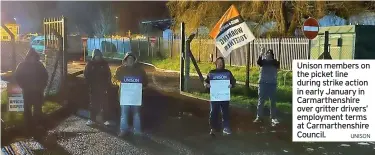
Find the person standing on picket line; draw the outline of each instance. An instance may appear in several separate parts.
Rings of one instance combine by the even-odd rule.
[[[88,62],[85,68],[84,72],[84,76],[87,83],[89,87],[90,97],[90,118],[85,125],[91,125],[95,124],[96,120],[96,116],[102,111],[103,111],[104,120],[106,120],[105,125],[111,125],[111,120],[110,122],[108,116],[110,112],[107,107],[108,105],[108,90],[110,86],[111,82],[111,72],[107,61],[105,61],[101,52],[98,48],[92,51],[92,60]]]
[[[278,70],[280,67],[280,62],[275,59],[274,56],[273,50],[271,50],[271,49],[266,52],[264,48],[262,48],[261,51],[260,55],[257,61],[257,64],[261,67],[260,71],[258,92],[259,98],[258,97],[257,115],[255,121],[254,119],[254,123],[258,123],[263,121],[263,112],[264,104],[267,99],[271,99],[271,108],[270,113],[272,125],[277,125],[279,122],[276,117],[276,103],[277,81],[277,74]]]
[[[142,82],[142,88],[143,88],[147,87],[148,83],[148,81],[146,73],[142,67],[141,67],[137,61],[137,60],[136,56],[130,53],[127,53],[124,58],[121,66],[117,68],[115,75],[116,80],[120,83],[124,81],[125,77],[140,77],[140,81]],[[126,135],[131,132],[129,125],[128,118],[128,117],[131,112],[133,119],[133,129],[134,127],[133,133],[137,135],[142,135],[141,124],[141,116],[140,109],[141,111],[141,106],[133,105],[121,105],[121,109],[120,130],[119,137],[122,137]],[[119,94],[120,98],[124,94]],[[121,91],[121,86],[119,92],[120,93]]]
[[[222,113],[223,123],[223,133],[224,135],[228,135],[232,133],[230,128],[229,117],[230,119],[229,110],[229,101],[210,101],[210,113],[209,122],[211,130],[210,131],[210,135],[215,135],[215,131],[216,133],[220,128],[218,124],[219,123],[218,116],[221,110]],[[225,69],[225,62],[223,57],[220,57],[216,59],[215,63],[216,65],[216,69],[212,70],[208,73],[207,77],[205,80],[205,84],[204,84],[206,88],[210,88],[210,81],[212,74],[218,74],[216,73],[223,74],[227,74],[229,75],[230,83],[228,87],[228,88],[232,88],[236,85],[236,80],[232,74],[229,70]]]
[[[47,85],[48,81],[48,73],[44,65],[40,62],[40,58],[39,54],[32,47],[28,52],[24,61],[19,64],[16,69],[14,75],[16,81],[22,90],[24,101],[24,114],[25,128],[28,132],[32,132],[37,127],[41,127],[42,123],[42,106],[44,102],[44,91]]]

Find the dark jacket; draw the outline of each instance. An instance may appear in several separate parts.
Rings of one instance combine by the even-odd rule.
[[[102,89],[107,90],[111,83],[111,72],[108,63],[103,58],[103,56],[99,49],[95,49],[93,52],[92,60],[88,62],[85,68],[84,72],[84,76],[89,86],[93,89],[98,88]],[[94,60],[94,57],[97,56],[101,57],[101,60]]]
[[[116,69],[115,78],[117,81],[121,81],[123,80],[125,76],[139,76],[141,79],[143,87],[146,87],[148,84],[148,80],[146,72],[144,70],[137,61],[137,58],[133,55],[131,53],[127,53],[124,58],[123,61],[123,65],[126,59],[131,56],[132,57],[135,59],[135,62],[133,66],[128,66],[124,65],[121,66]]]
[[[14,74],[15,79],[18,84],[23,90],[25,92],[30,91],[34,91],[43,92],[47,85],[48,81],[48,73],[46,69],[42,63],[40,61],[40,57],[38,53],[32,48],[28,51],[25,60],[18,65]]]
[[[261,67],[259,77],[259,83],[268,84],[277,84],[277,71],[280,67],[280,62],[275,59],[274,60],[274,55],[272,51],[271,50],[272,58],[273,59],[269,60],[263,59],[260,55],[257,61],[257,64]]]
[[[230,84],[232,85],[232,88],[234,88],[236,84],[236,80],[231,72],[232,71],[230,71],[226,69],[225,68],[225,62],[223,57],[220,57],[216,59],[215,64],[216,64],[219,59],[223,61],[223,69],[216,69],[212,70],[208,73],[206,78],[205,81],[208,84],[210,84],[210,76],[214,73],[228,73],[230,77],[229,76],[230,80]]]

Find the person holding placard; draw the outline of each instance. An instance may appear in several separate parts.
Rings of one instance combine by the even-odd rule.
[[[106,120],[105,125],[110,125],[112,124],[108,117],[109,111],[107,107],[108,105],[108,98],[107,94],[109,87],[111,83],[111,72],[107,61],[104,60],[101,52],[98,48],[92,51],[92,61],[88,62],[85,68],[84,73],[85,80],[89,87],[90,97],[90,118],[86,124],[87,125],[93,125],[96,119],[96,117],[102,110],[104,114],[104,120]]]
[[[257,112],[257,116],[255,120],[254,119],[254,123],[259,123],[263,121],[263,109],[265,101],[268,97],[271,101],[271,108],[270,112],[271,120],[272,125],[276,125],[280,122],[276,119],[276,101],[277,79],[277,74],[278,70],[280,67],[280,62],[275,59],[274,56],[273,50],[271,50],[271,49],[266,52],[264,48],[262,48],[261,51],[260,55],[257,61],[257,64],[261,67],[260,72],[258,92],[259,97],[258,101]]]
[[[232,74],[229,70],[225,69],[225,62],[223,57],[220,57],[215,60],[216,69],[210,71],[207,76],[205,80],[205,87],[210,89],[210,116],[209,121],[211,129],[210,131],[210,135],[215,135],[215,133],[219,128],[218,122],[219,124],[218,115],[222,111],[223,125],[223,134],[228,135],[232,133],[230,129],[229,118],[229,112],[230,92],[230,88],[234,87],[236,83],[236,80]]]
[[[127,53],[124,58],[121,66],[117,68],[115,75],[116,80],[120,83],[120,91],[119,91],[121,111],[120,128],[120,132],[118,136],[122,137],[126,135],[130,132],[128,118],[130,112],[132,114],[133,120],[134,134],[138,135],[142,135],[141,126],[140,111],[142,103],[142,94],[143,88],[147,87],[148,81],[146,73],[142,67],[138,64],[135,56],[131,53]]]
[[[19,64],[16,69],[14,75],[16,81],[22,90],[23,97],[24,101],[24,119],[27,132],[32,132],[37,127],[42,127],[42,106],[44,102],[44,89],[46,88],[48,81],[48,73],[44,65],[40,61],[40,57],[38,53],[32,48],[28,52],[24,61]]]

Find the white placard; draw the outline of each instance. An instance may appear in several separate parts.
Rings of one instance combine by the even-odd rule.
[[[141,106],[142,104],[142,83],[121,83],[120,92],[120,105],[130,105]]]
[[[24,100],[22,95],[18,95],[20,96],[16,96],[8,97],[9,102],[9,106],[8,110],[11,111],[21,112],[24,111]]]
[[[230,90],[229,86],[230,84],[230,80],[210,80],[210,100],[213,101],[230,101]]]
[[[293,60],[293,142],[364,142],[375,141],[375,106],[373,97],[375,94],[375,60]]]

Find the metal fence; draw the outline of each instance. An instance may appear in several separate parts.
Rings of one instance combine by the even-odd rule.
[[[355,43],[355,34],[330,34],[329,41],[329,54],[331,55],[332,59],[354,59]],[[322,57],[323,56],[324,46],[324,35],[318,35],[316,39],[312,40],[311,45],[311,59],[318,59]],[[341,45],[339,45],[339,38],[342,40]]]
[[[64,90],[65,85],[65,81],[67,74],[67,59],[65,51],[67,46],[66,24],[66,20],[63,16],[58,18],[52,18],[44,19],[43,24],[44,33],[45,39],[45,63],[49,78],[47,87],[45,90],[45,95],[53,95],[58,94]]]
[[[89,38],[87,39],[86,50],[89,52],[93,51],[95,49],[99,49],[103,52],[107,53],[112,52],[122,53],[126,53],[130,51],[130,40],[127,38],[116,38],[108,37],[106,38]]]
[[[281,65],[281,69],[287,70],[291,70],[292,66],[292,59],[308,59],[310,48],[308,39],[300,38],[272,38],[270,39],[257,39],[249,44],[235,50],[226,58],[226,63],[232,66],[246,66],[246,56],[247,50],[250,50],[250,65],[255,67],[258,56],[260,52],[260,47],[264,47],[267,49],[273,49],[276,58],[280,61]],[[181,42],[180,39],[166,39],[158,38],[154,41],[149,39],[143,40],[131,40],[131,48],[133,52],[138,53],[141,59],[145,61],[149,61],[153,59],[168,58],[178,58],[180,55],[180,46]],[[191,50],[195,58],[199,62],[210,62],[214,61],[217,57],[221,56],[221,52],[216,48],[215,43],[213,39],[194,39],[191,43]]]
[[[12,42],[8,41],[1,41],[1,71],[3,72],[12,70],[13,65],[12,58],[12,52],[13,54],[12,47]],[[30,47],[30,46],[29,42],[25,42],[17,41],[15,43],[15,54],[16,60],[15,64],[17,65],[24,60],[28,51]]]

